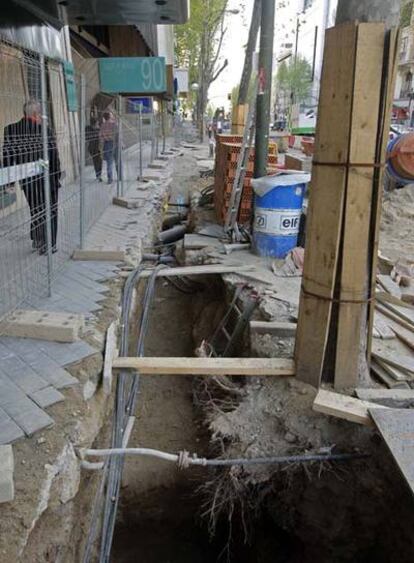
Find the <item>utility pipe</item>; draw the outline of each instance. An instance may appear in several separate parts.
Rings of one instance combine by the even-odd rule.
[[[322,462],[325,461],[343,461],[366,458],[369,454],[358,453],[328,454],[307,454],[292,456],[275,456],[256,458],[213,459],[200,458],[195,454],[192,455],[185,451],[175,454],[170,453],[148,448],[113,448],[109,449],[79,449],[78,452],[82,460],[86,457],[90,456],[99,457],[108,457],[120,455],[135,455],[160,459],[169,462],[178,464],[180,468],[186,468],[190,466],[217,467],[260,465],[291,463]]]

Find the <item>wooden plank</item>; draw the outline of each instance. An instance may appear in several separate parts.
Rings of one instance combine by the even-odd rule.
[[[377,363],[374,358],[371,361],[371,370],[380,381],[384,384],[391,389],[402,388],[407,388],[408,386],[406,382],[399,382],[394,379],[378,362]]]
[[[399,370],[414,374],[414,358],[400,354],[394,354],[385,350],[373,349],[372,355],[378,360],[396,368]]]
[[[377,303],[376,308],[377,310],[394,322],[398,324],[407,330],[414,332],[414,328],[412,324],[411,323],[404,320],[395,314],[390,310],[384,306],[381,306],[383,305]]]
[[[386,45],[384,51],[384,75],[382,108],[380,114],[378,133],[378,139],[377,162],[384,162],[389,140],[389,133],[391,121],[391,113],[394,96],[395,84],[397,72],[397,63],[400,51],[399,38],[399,31],[394,29],[387,32],[386,41]],[[378,269],[379,253],[379,242],[383,195],[384,177],[384,167],[377,170],[376,181],[374,185],[370,232],[371,260],[369,266],[369,276],[370,296],[375,296],[376,277]],[[368,324],[367,355],[368,361],[370,361],[372,345],[372,338],[375,310],[375,300],[368,305]],[[389,261],[381,255],[382,262]]]
[[[370,414],[372,418],[394,459],[401,473],[406,480],[413,493],[414,491],[414,450],[413,446],[414,426],[414,411],[410,409],[387,409],[379,408],[375,407],[370,409]]]
[[[378,301],[380,302],[382,306],[390,311],[395,315],[407,323],[411,325],[412,329],[410,330],[414,331],[414,323],[413,316],[410,315],[410,311],[412,308],[404,303],[402,307],[389,302],[388,300],[380,296],[377,296]]]
[[[153,374],[162,375],[234,375],[257,376],[292,376],[295,372],[294,364],[293,360],[272,358],[214,358],[160,357],[119,357],[113,361],[113,369],[130,369],[139,371],[143,374],[149,375]]]
[[[72,259],[78,261],[110,261],[121,262],[125,261],[126,255],[125,251],[119,250],[112,250],[96,249],[84,250],[78,249],[73,252]]]
[[[280,337],[295,337],[297,327],[296,323],[280,322],[253,321],[252,321],[250,321],[250,330],[257,333],[262,334],[271,334]]]
[[[388,293],[384,292],[378,292],[378,290],[375,294],[377,300],[384,304],[388,304],[393,305],[400,308],[409,310],[414,311],[414,307],[409,303]]]
[[[410,337],[404,333],[397,329],[393,328],[392,331],[396,334],[397,338],[412,350],[414,350],[414,337]]]
[[[85,326],[84,315],[58,312],[27,310],[16,310],[0,324],[1,333],[6,336],[22,338],[32,338],[42,340],[55,342],[70,343],[77,341],[82,334]]]
[[[168,268],[161,269],[158,273],[157,277],[189,276],[198,275],[209,275],[232,274],[239,274],[243,275],[244,272],[254,272],[255,270],[253,266],[230,266],[219,264],[215,265],[185,266],[184,267]],[[152,269],[142,271],[141,277],[149,277],[153,271]]]
[[[386,340],[394,339],[396,336],[394,331],[380,315],[377,311],[375,316],[374,323],[374,330],[378,330],[379,338]]]
[[[393,408],[407,408],[414,407],[414,389],[367,389],[357,388],[356,393],[358,398],[365,401],[369,401],[381,404]]]
[[[359,24],[355,69],[349,162],[367,163],[368,167],[349,168],[344,212],[342,246],[341,252],[339,301],[338,312],[335,368],[335,388],[339,389],[356,386],[358,382],[361,344],[365,340],[362,331],[366,328],[367,292],[367,265],[370,258],[369,237],[373,182],[376,171],[370,164],[374,164],[376,159],[378,119],[380,109],[382,73],[384,50],[385,28],[383,23],[373,24]],[[370,83],[370,88],[366,88],[366,83]]]
[[[378,274],[377,277],[377,281],[385,291],[394,297],[401,299],[402,293],[401,288],[394,282],[390,276]]]
[[[412,381],[412,377],[406,372],[401,371],[395,367],[392,366],[386,362],[376,356],[373,351],[372,356],[380,367],[385,370],[386,373],[394,380],[399,382],[403,382]]]
[[[347,163],[349,158],[350,130],[352,111],[355,60],[356,56],[357,24],[353,22],[330,29],[326,33],[324,58],[319,105],[314,160],[325,163],[330,162],[335,166],[314,166],[307,218],[307,247],[304,264],[303,287],[301,294],[295,353],[298,379],[319,387],[323,366],[330,322],[341,231],[347,172],[346,168],[337,165]]]
[[[106,340],[104,360],[103,377],[103,389],[105,394],[110,395],[112,388],[112,367],[113,361],[117,353],[116,341],[117,339],[116,335],[117,329],[116,322],[112,322],[108,328],[106,336]]]
[[[363,425],[372,427],[374,425],[369,413],[369,408],[388,408],[386,407],[378,407],[377,404],[366,401],[362,401],[355,398],[322,389],[320,389],[313,404],[313,410],[325,414],[338,418]]]

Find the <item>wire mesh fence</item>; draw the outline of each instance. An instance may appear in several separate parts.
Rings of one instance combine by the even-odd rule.
[[[0,320],[17,307],[28,306],[38,298],[51,292],[54,278],[68,260],[75,249],[85,244],[85,236],[111,202],[114,195],[125,195],[142,175],[144,169],[160,150],[161,121],[159,114],[144,113],[142,107],[132,109],[125,98],[109,96],[96,91],[96,87],[80,76],[73,76],[76,93],[75,101],[69,100],[64,65],[6,43],[0,42],[0,129],[3,133],[0,146],[2,159],[0,171]]]

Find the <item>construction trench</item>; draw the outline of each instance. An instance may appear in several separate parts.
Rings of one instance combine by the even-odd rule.
[[[411,561],[414,553],[414,542],[411,532],[414,520],[412,499],[384,443],[372,429],[325,416],[312,410],[317,390],[292,378],[226,377],[194,377],[187,375],[141,375],[133,429],[129,439],[128,448],[152,448],[162,452],[195,452],[199,458],[217,459],[242,458],[246,463],[227,467],[180,467],[164,460],[130,455],[125,456],[111,557],[111,561],[119,563],[141,560],[147,563],[167,561],[181,563],[197,561],[278,562],[367,562]],[[183,357],[202,356],[238,292],[241,309],[249,309],[252,320],[262,321],[270,315],[284,323],[296,318],[296,306],[287,300],[273,300],[269,311],[269,291],[254,280],[226,274],[202,276],[158,278],[155,284],[144,344],[145,357]],[[246,326],[239,335],[231,352],[234,357],[292,357],[295,336],[280,337],[253,332]],[[128,354],[135,354],[147,280],[140,280],[134,304]],[[178,241],[176,255],[191,264],[208,263],[215,249],[184,251]],[[204,208],[198,208],[200,183],[202,188],[208,183],[193,176],[186,182],[196,214],[205,214]],[[274,456],[292,458],[284,463],[249,465],[248,459],[268,459]],[[300,456],[323,456],[324,461],[300,461]],[[105,439],[98,439],[98,448],[108,447],[108,431]],[[215,346],[225,349],[226,339],[215,338]],[[230,257],[231,265],[247,259],[243,252],[243,258]]]
[[[140,560],[146,563],[199,561],[276,562],[406,562],[413,560],[414,544],[412,533],[414,516],[412,496],[386,446],[375,429],[314,411],[313,406],[318,390],[292,377],[153,375],[141,376],[127,448],[149,448],[174,455],[183,451],[211,460],[242,460],[228,467],[191,466],[186,468],[162,459],[126,455],[119,486],[119,501],[113,514],[113,544],[106,560],[118,563]],[[20,502],[2,506],[0,545],[1,561],[59,562],[96,561],[102,556],[102,527],[106,491],[101,489],[103,470],[79,465],[82,449],[110,449],[114,424],[115,389],[120,370],[113,370],[112,394],[105,397],[101,386],[102,364],[94,355],[70,369],[86,389],[95,380],[99,383],[94,395],[87,399],[75,389],[70,392],[70,404],[53,407],[58,426],[15,446],[16,480]],[[229,355],[238,358],[276,358],[291,360],[295,337],[290,327],[298,315],[299,278],[277,277],[261,259],[242,249],[228,255],[217,248],[215,239],[207,237],[208,245],[194,250],[177,240],[174,255],[185,268],[227,269],[231,273],[144,278],[129,285],[133,291],[128,340],[124,355],[136,356],[144,304],[148,307],[143,353],[146,357],[190,358],[209,354],[205,342],[211,340],[237,294],[240,310],[250,311]],[[205,147],[193,145],[172,161],[171,203],[181,195],[191,204],[190,231],[212,214],[204,204],[212,176],[201,178],[197,170],[211,167]],[[410,223],[414,205],[414,193],[411,187],[390,194],[384,203],[382,250],[395,261],[400,253],[401,232],[405,233],[408,257],[414,254]],[[100,322],[107,327],[126,295],[126,276],[133,280],[134,270],[129,267],[111,282]],[[154,252],[151,231],[159,232],[161,215],[156,212],[143,242],[143,252]],[[256,328],[272,321],[282,323],[287,334],[277,335]],[[217,350],[223,351],[227,342],[224,337],[215,339]],[[144,299],[152,278],[155,287],[152,299]],[[155,260],[142,261],[140,269],[154,268]],[[91,455],[83,459],[100,464],[104,458]],[[130,384],[134,372],[130,370],[124,377]],[[28,509],[37,502],[35,516]],[[172,265],[168,260],[158,272]],[[253,466],[248,460],[264,460]],[[56,431],[60,441],[54,442]]]

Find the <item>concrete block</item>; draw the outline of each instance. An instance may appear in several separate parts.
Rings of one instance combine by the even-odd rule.
[[[14,466],[14,462],[12,446],[8,445],[2,445],[0,448],[0,503],[4,503],[12,501],[14,498],[14,483],[13,478]]]
[[[83,315],[57,312],[52,312],[25,310],[17,310],[2,323],[1,328],[3,335],[22,338],[33,338],[43,340],[59,342],[73,342],[79,339],[83,331],[85,322]]]
[[[90,249],[92,250],[75,250],[72,256],[72,260],[87,261],[108,261],[121,262],[125,261],[125,251],[119,250]]]

